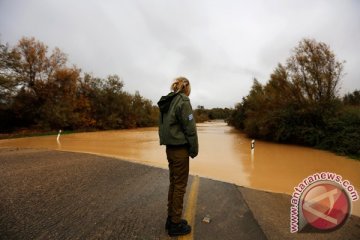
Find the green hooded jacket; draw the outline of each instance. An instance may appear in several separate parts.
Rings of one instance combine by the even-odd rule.
[[[159,101],[158,104],[160,110],[159,129],[160,145],[183,145],[187,144],[189,147],[189,155],[193,158],[198,155],[198,139],[197,135],[196,124],[193,114],[192,108],[190,103],[190,99],[183,93],[177,93],[171,92],[166,96],[162,96]]]

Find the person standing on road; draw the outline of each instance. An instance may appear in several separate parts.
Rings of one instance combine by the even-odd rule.
[[[170,182],[168,194],[168,216],[166,221],[165,228],[170,236],[177,236],[187,234],[191,232],[191,227],[186,220],[181,219],[183,207],[183,200],[186,190],[189,173],[189,157],[194,158],[198,155],[198,141],[196,125],[189,97],[191,89],[189,80],[183,77],[177,77],[171,85],[171,92],[167,95],[161,97],[158,103],[160,111],[159,129],[160,145],[166,145],[166,151],[169,169],[169,178]]]

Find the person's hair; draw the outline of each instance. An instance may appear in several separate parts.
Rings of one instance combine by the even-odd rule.
[[[188,79],[184,77],[177,77],[172,84],[170,89],[174,92],[177,93],[182,92],[188,96],[190,95],[191,89],[190,83]]]

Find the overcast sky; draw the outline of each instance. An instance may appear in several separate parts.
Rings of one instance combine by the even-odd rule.
[[[284,63],[300,40],[304,38],[312,38],[329,44],[339,60],[345,60],[345,76],[342,81],[340,94],[360,89],[360,1],[334,0],[309,0],[287,1],[251,0],[247,1],[235,0],[65,0],[0,0],[0,40],[14,46],[22,36],[34,37],[48,45],[50,49],[58,47],[68,55],[70,65],[74,64],[81,68],[83,72],[91,72],[94,76],[105,77],[110,74],[117,74],[123,79],[126,91],[133,93],[137,90],[144,96],[156,103],[160,96],[168,93],[171,80],[180,75],[188,78],[192,85],[191,99],[194,108],[200,104],[207,108],[216,107],[232,107],[248,94],[254,78],[265,84],[278,63]]]

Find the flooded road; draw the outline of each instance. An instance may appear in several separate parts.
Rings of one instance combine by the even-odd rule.
[[[257,189],[283,193],[292,194],[293,190],[305,177],[318,172],[333,172],[339,174],[345,179],[349,180],[356,190],[360,193],[360,161],[353,160],[324,151],[304,147],[256,141],[254,154],[252,156],[250,148],[251,141],[242,134],[222,122],[212,122],[198,125],[199,143],[199,156],[190,160],[190,173]],[[131,130],[107,131],[62,135],[57,143],[56,136],[51,136],[0,140],[0,147],[11,147],[42,148],[69,151],[92,153],[124,159],[167,169],[167,163],[164,145],[159,147],[159,142],[157,128],[142,128]],[[352,213],[360,217],[360,199],[353,203]]]

